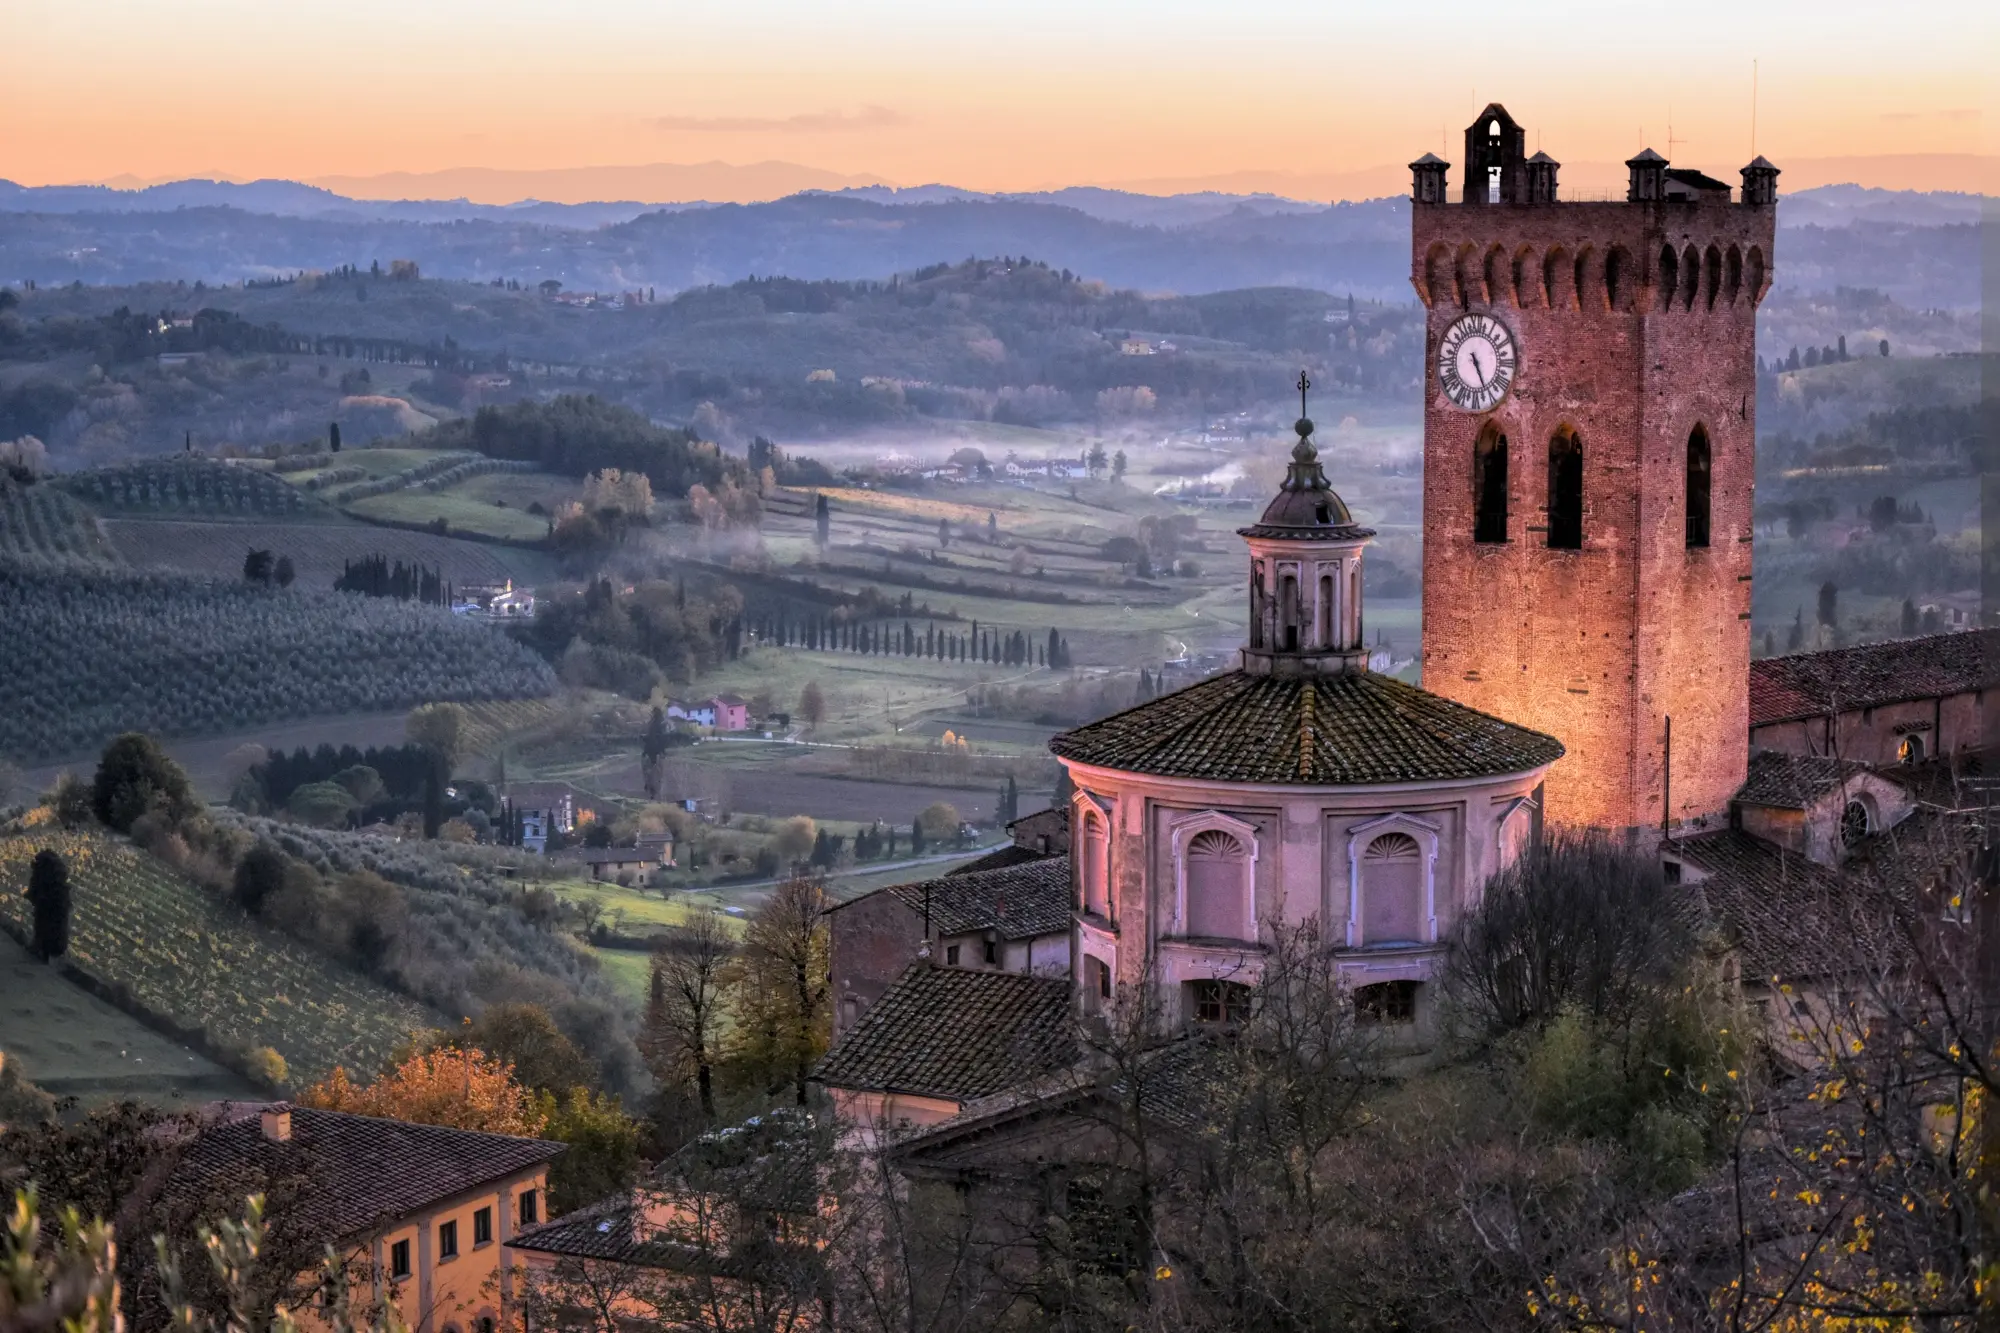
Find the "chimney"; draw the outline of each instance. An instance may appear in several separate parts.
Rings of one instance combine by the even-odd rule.
[[[275,1143],[286,1143],[292,1140],[291,1106],[287,1103],[279,1103],[265,1108],[261,1113],[261,1127],[264,1140]]]

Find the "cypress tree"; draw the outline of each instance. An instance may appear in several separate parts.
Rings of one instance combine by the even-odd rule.
[[[45,962],[61,956],[68,950],[72,909],[72,894],[66,862],[54,849],[42,849],[33,858],[27,895],[32,908],[33,950]]]

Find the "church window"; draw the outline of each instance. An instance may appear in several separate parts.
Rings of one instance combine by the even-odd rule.
[[[1288,572],[1281,578],[1280,587],[1281,647],[1286,651],[1295,652],[1300,648],[1299,601],[1299,586],[1296,574]]]
[[[1261,560],[1252,563],[1250,582],[1250,621],[1249,625],[1250,643],[1251,648],[1263,648],[1263,615],[1264,611],[1263,566]]]
[[[1840,822],[1840,834],[1843,846],[1851,848],[1867,837],[1873,830],[1873,817],[1867,804],[1860,800],[1850,800],[1844,808]]]
[[[1360,987],[1353,993],[1357,1021],[1364,1024],[1407,1023],[1414,1021],[1418,982],[1411,980],[1398,980]]]
[[[1235,939],[1245,937],[1248,929],[1249,858],[1242,844],[1227,832],[1211,828],[1193,835],[1185,850],[1185,934],[1198,937]]]
[[[1084,818],[1082,870],[1084,907],[1087,912],[1106,918],[1110,916],[1108,896],[1108,840],[1103,821],[1093,812]]]
[[[1222,1024],[1244,1022],[1250,1015],[1251,990],[1248,986],[1221,980],[1204,980],[1189,983],[1190,1010],[1197,1022]]]
[[[1923,737],[1919,734],[1914,733],[1903,736],[1898,748],[1898,761],[1903,764],[1913,764],[1921,762],[1925,756],[1925,747]]]
[[[1489,426],[1481,435],[1475,446],[1474,469],[1475,518],[1473,540],[1479,543],[1505,543],[1508,539],[1508,440]]]
[[[1548,499],[1547,546],[1554,549],[1580,549],[1583,545],[1583,452],[1581,442],[1574,430],[1566,426],[1559,429],[1550,442],[1547,479]]]
[[[1419,942],[1423,938],[1424,898],[1424,866],[1420,846],[1414,838],[1402,832],[1386,832],[1372,839],[1361,857],[1361,943],[1368,944]]]
[[[1711,451],[1709,439],[1704,428],[1696,426],[1688,438],[1685,473],[1685,543],[1688,548],[1705,548],[1710,545],[1711,527]]]
[[[1678,288],[1679,259],[1676,252],[1670,245],[1663,248],[1659,257],[1659,305],[1662,310],[1670,308]]]
[[[1319,586],[1317,610],[1318,636],[1318,646],[1325,648],[1334,646],[1336,642],[1334,599],[1335,580],[1332,575],[1322,573],[1318,582]]]

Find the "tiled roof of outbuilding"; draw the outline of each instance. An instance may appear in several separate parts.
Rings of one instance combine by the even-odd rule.
[[[1050,855],[1014,844],[1007,844],[983,855],[949,872],[948,876],[961,877],[1048,859]]]
[[[1744,804],[1783,809],[1804,810],[1823,796],[1839,788],[1849,777],[1871,770],[1864,764],[1828,757],[1800,755],[1777,751],[1758,751],[1750,756],[1746,779],[1733,798]]]
[[[1495,776],[1528,771],[1554,762],[1564,751],[1559,741],[1435,695],[1386,675],[1370,672],[1308,677],[1267,676],[1234,670],[1052,738],[1049,748],[1058,756],[1094,766],[1161,776],[1247,783],[1348,786]]]
[[[2000,673],[2000,631],[1976,631],[1939,635],[1753,660],[1750,670],[1750,725],[1755,726],[1830,713],[1981,690]]]
[[[314,1238],[333,1242],[365,1230],[380,1219],[405,1216],[553,1159],[566,1149],[562,1143],[305,1108],[291,1108],[291,1140],[277,1143],[264,1136],[260,1106],[249,1105],[242,1116],[200,1130],[186,1147],[168,1179],[167,1194],[194,1204],[209,1196],[216,1181],[257,1174],[279,1177],[302,1170],[312,1179],[293,1205],[296,1217]]]
[[[816,1071],[817,1080],[831,1087],[936,1097],[963,1102],[993,1094],[1061,1068],[1076,1058],[1067,979],[942,967],[921,959],[906,970],[829,1052]]]
[[[1070,862],[1068,856],[1040,857],[991,870],[953,874],[935,879],[888,887],[884,890],[920,911],[928,909],[936,933],[941,936],[991,929],[1010,941],[1068,931],[1073,911]]]

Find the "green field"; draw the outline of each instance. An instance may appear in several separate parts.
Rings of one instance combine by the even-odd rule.
[[[525,512],[525,507],[500,506],[477,495],[481,482],[534,482],[536,477],[488,475],[436,493],[414,487],[356,501],[345,506],[347,512],[366,519],[403,524],[431,524],[442,518],[451,534],[514,542],[539,542],[548,534],[548,519]],[[557,480],[550,477],[545,488],[554,495]]]
[[[0,1047],[10,1067],[54,1096],[76,1096],[85,1106],[128,1099],[157,1105],[185,1107],[222,1099],[253,1100],[263,1095],[259,1088],[204,1055],[157,1032],[138,1019],[74,984],[5,934],[0,934]]]
[[[27,930],[30,918],[24,895],[30,863],[38,850],[53,847],[69,864],[75,905],[69,961],[101,983],[121,989],[142,1010],[188,1031],[200,1031],[214,1049],[239,1053],[269,1046],[285,1059],[295,1086],[324,1077],[337,1065],[372,1075],[411,1032],[439,1025],[437,1015],[288,939],[259,927],[163,863],[127,844],[104,836],[37,830],[0,840],[0,912],[15,930]]]

